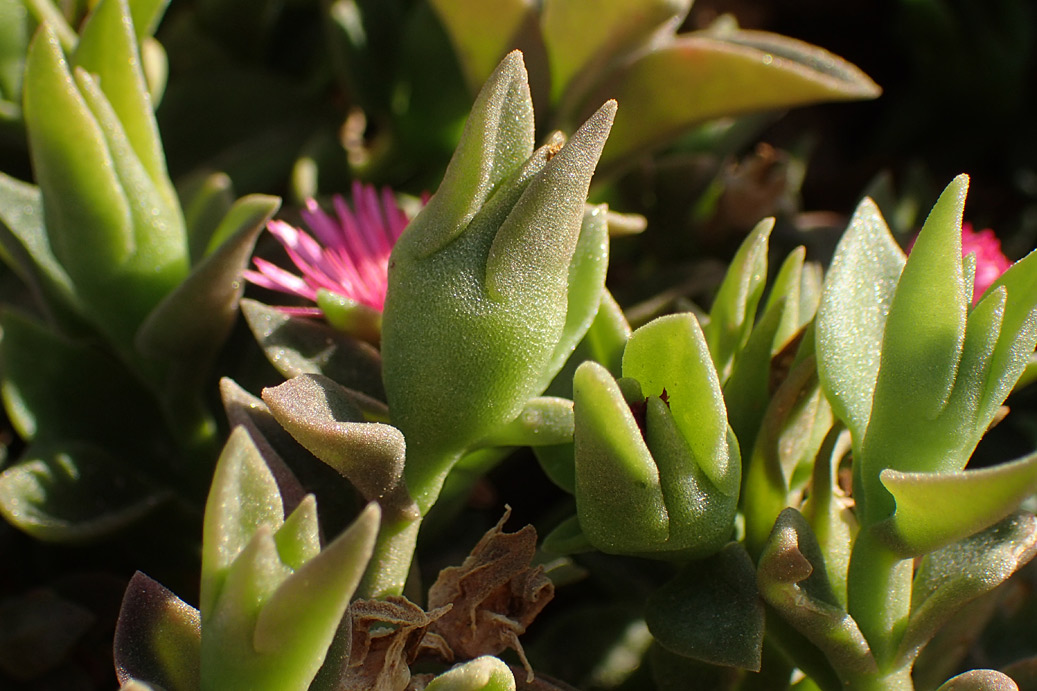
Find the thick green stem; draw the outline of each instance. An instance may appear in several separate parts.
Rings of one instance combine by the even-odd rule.
[[[360,598],[376,598],[402,594],[412,562],[421,522],[438,498],[447,476],[462,454],[437,454],[433,457],[422,457],[408,449],[405,480],[409,491],[416,503],[421,515],[416,515],[402,511],[384,514],[372,557],[363,581],[357,591]]]
[[[396,515],[383,518],[372,556],[363,580],[357,590],[357,597],[368,599],[383,598],[388,595],[401,595],[412,563],[421,521],[420,517],[411,517]]]
[[[855,541],[849,566],[848,581],[848,609],[868,642],[880,671],[892,662],[909,617],[913,567],[911,560],[905,560],[892,553],[876,536],[874,526],[861,528]]]

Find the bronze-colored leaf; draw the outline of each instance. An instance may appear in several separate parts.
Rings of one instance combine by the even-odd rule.
[[[443,637],[457,657],[466,659],[486,655],[495,655],[507,648],[515,649],[522,661],[530,681],[534,677],[518,638],[553,597],[555,588],[540,566],[530,567],[535,551],[537,538],[535,529],[529,525],[514,533],[506,533],[501,529],[511,513],[508,507],[497,525],[483,536],[460,567],[449,567],[443,570],[429,591],[428,606],[434,608],[452,604],[452,609],[433,623],[429,630]]]
[[[389,596],[383,600],[359,600],[352,603],[349,612],[352,632],[349,662],[339,688],[343,691],[404,691],[411,679],[409,665],[422,653],[432,654],[447,660],[453,659],[450,650],[438,635],[428,632],[429,626],[450,610],[449,605],[427,612],[405,598],[398,596]]]

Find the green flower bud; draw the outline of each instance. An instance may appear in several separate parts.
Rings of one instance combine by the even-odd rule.
[[[615,112],[615,102],[606,103],[563,147],[559,135],[534,153],[532,109],[526,73],[518,52],[508,55],[479,95],[440,189],[401,236],[391,256],[382,335],[383,374],[393,423],[404,433],[408,449],[406,482],[424,512],[433,501],[446,474],[460,454],[517,417],[530,399],[540,394],[565,359],[556,357],[559,347],[573,348],[583,333],[575,334],[567,322],[570,270],[579,241],[583,224],[588,186]],[[578,271],[577,276],[593,274],[603,280],[603,273]]]
[[[649,555],[676,554],[682,557],[702,556],[717,552],[730,539],[738,498],[741,468],[738,444],[728,423],[719,381],[698,321],[689,313],[658,318],[634,332],[623,354],[622,379],[617,382],[604,367],[590,360],[579,366],[574,377],[576,501],[580,527],[595,547],[609,553]]]

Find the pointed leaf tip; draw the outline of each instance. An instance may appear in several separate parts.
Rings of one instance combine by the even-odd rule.
[[[520,51],[513,51],[504,58],[479,92],[465,125],[458,145],[436,193],[403,234],[395,247],[393,254],[404,253],[417,257],[427,256],[443,248],[466,228],[499,184],[522,166],[534,150],[534,114],[527,74]]]
[[[487,261],[486,290],[493,299],[506,299],[510,296],[521,297],[531,289],[540,290],[542,281],[547,278],[558,293],[564,292],[584,213],[584,206],[590,183],[603,147],[609,135],[617,108],[616,101],[610,100],[600,107],[547,163],[528,186],[494,238]],[[537,276],[537,286],[530,286],[529,276]]]
[[[316,556],[309,560],[284,580],[263,606],[257,619],[253,638],[255,649],[261,653],[276,653],[287,647],[304,651],[324,651],[328,647],[371,558],[381,519],[381,509],[371,501],[348,528]],[[323,660],[323,654],[313,654],[311,662],[313,675]]]

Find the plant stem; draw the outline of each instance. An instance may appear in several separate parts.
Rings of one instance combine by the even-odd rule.
[[[862,526],[854,543],[848,571],[848,609],[868,642],[875,660],[881,670],[893,660],[909,616],[913,568],[912,561],[893,554],[876,535],[875,526]],[[892,689],[901,687],[881,687]]]
[[[364,578],[357,591],[360,598],[376,598],[402,594],[412,563],[421,521],[438,499],[447,475],[460,458],[462,453],[445,453],[422,457],[413,448],[407,448],[406,473],[407,488],[417,505],[420,515],[400,511],[384,513],[372,556]]]
[[[415,518],[396,515],[383,517],[371,559],[363,580],[357,590],[358,597],[369,599],[383,598],[388,595],[401,595],[411,567],[422,517]]]

